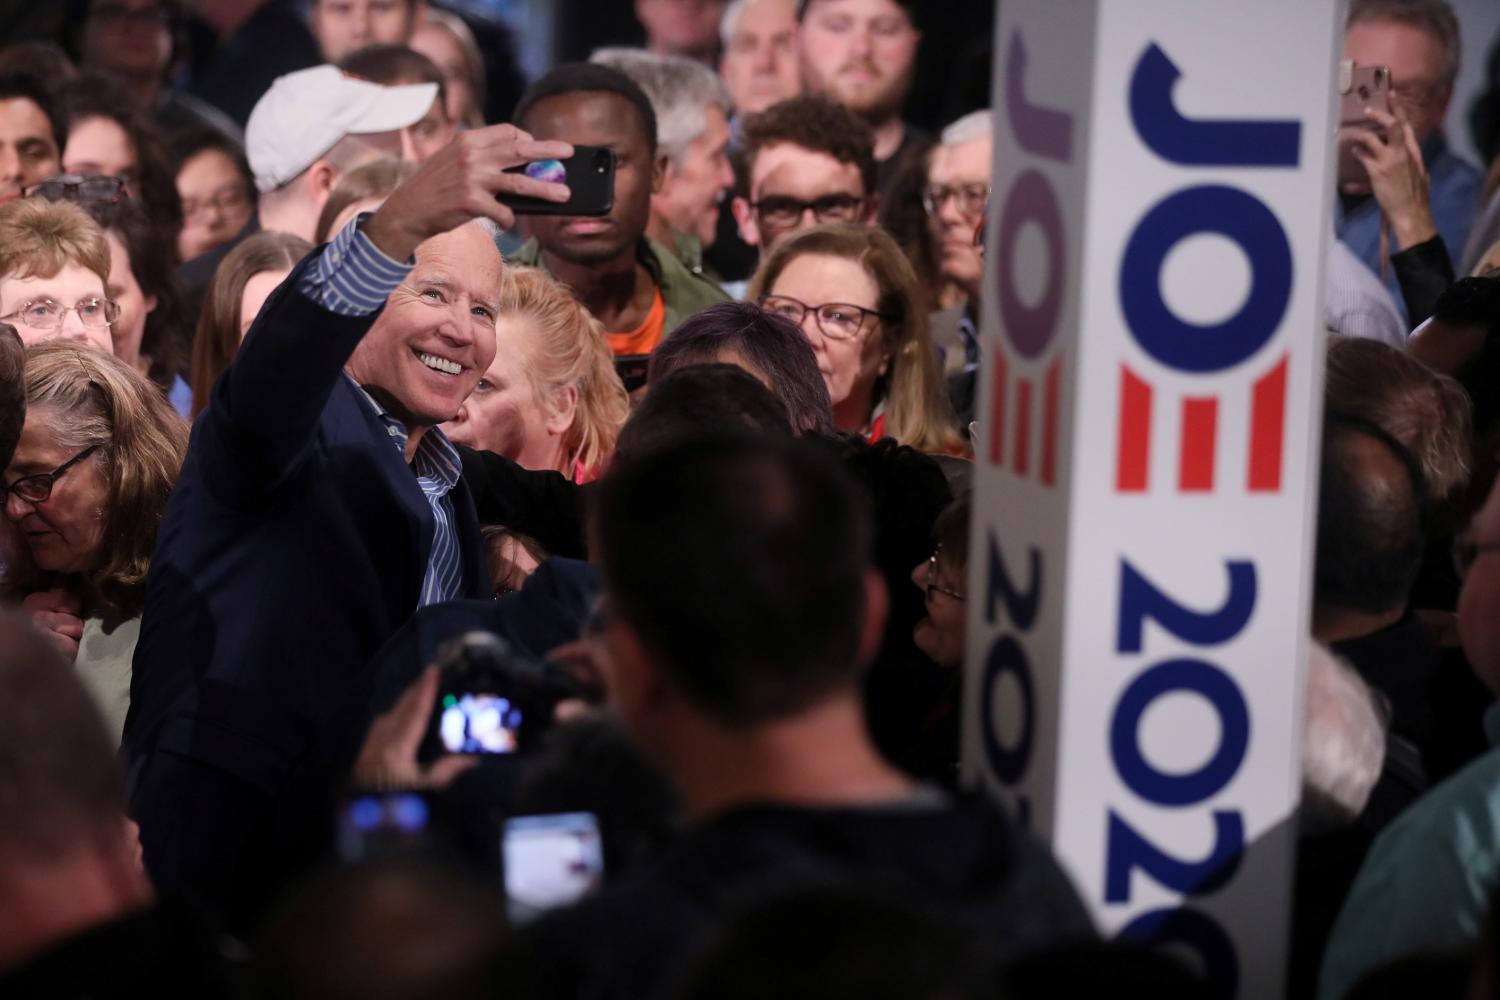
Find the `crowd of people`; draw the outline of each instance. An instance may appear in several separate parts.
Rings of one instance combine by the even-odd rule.
[[[993,113],[968,106],[931,133],[904,119],[924,34],[915,0],[634,0],[645,47],[610,46],[523,79],[507,29],[465,7],[426,0],[70,0],[51,37],[0,39],[0,996],[706,997],[768,995],[982,998],[1214,996],[1191,961],[1102,937],[1064,868],[1005,808],[959,781],[974,413]],[[1389,98],[1342,131],[1326,273],[1327,374],[1288,997],[1496,996],[1500,860],[1500,491],[1500,62],[1472,120],[1479,166],[1447,144],[1460,34],[1447,0],[1351,0],[1343,58],[1389,69]],[[609,151],[603,204],[576,209],[591,148]]]

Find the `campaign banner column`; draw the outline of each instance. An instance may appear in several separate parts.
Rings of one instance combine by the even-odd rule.
[[[974,528],[971,536],[964,774],[1001,794],[1057,852],[1105,931],[1187,946],[1226,995],[1271,996],[1281,992],[1287,931],[1321,405],[1323,242],[1328,232],[1338,7],[1293,0],[1131,0],[1005,0],[997,17],[994,168],[986,254]]]

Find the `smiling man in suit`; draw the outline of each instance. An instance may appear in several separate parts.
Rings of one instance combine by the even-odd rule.
[[[271,296],[195,427],[187,459],[161,525],[150,577],[125,739],[131,762],[131,810],[141,827],[147,866],[159,887],[189,893],[241,924],[315,852],[328,797],[360,737],[354,723],[370,694],[370,657],[419,606],[488,592],[473,501],[460,476],[460,458],[436,425],[451,418],[493,359],[500,258],[488,220],[507,227],[513,220],[498,193],[566,200],[567,188],[502,171],[531,159],[571,156],[568,143],[538,141],[508,125],[466,132],[428,160],[373,216],[362,217],[304,260]]]

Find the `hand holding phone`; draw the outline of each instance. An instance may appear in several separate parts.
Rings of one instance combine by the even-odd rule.
[[[1380,124],[1366,109],[1371,109],[1390,114],[1391,71],[1387,66],[1359,66],[1351,60],[1342,60],[1339,65],[1340,124],[1337,135],[1338,161],[1338,183],[1341,189],[1369,191],[1369,177],[1366,168],[1353,151],[1357,132],[1368,132],[1382,142],[1388,138]]]
[[[608,148],[589,146],[575,146],[573,156],[563,159],[541,159],[507,169],[507,173],[521,175],[542,182],[566,185],[571,193],[569,199],[562,203],[502,193],[497,197],[516,214],[574,216],[604,216],[612,209],[615,167],[615,154]]]

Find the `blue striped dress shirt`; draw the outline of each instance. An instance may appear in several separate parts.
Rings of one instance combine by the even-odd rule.
[[[362,231],[363,214],[340,231],[313,266],[305,271],[298,290],[331,313],[349,316],[368,315],[378,310],[411,271],[413,264],[393,261],[380,251]],[[437,427],[424,434],[410,464],[434,517],[434,532],[418,606],[456,599],[462,595],[463,567],[455,516],[450,495],[461,475],[461,461],[455,447]],[[409,430],[350,377],[350,381],[385,427],[394,447],[404,460]]]

